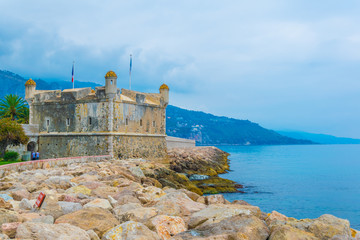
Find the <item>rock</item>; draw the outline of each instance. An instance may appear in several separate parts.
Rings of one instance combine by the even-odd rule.
[[[91,240],[100,240],[100,239],[96,233],[92,230],[88,230],[86,231],[89,236]]]
[[[93,208],[85,208],[81,210],[64,215],[55,220],[55,224],[64,223],[68,223],[81,228],[85,230],[94,230],[99,237],[100,237],[109,229],[119,225],[119,222],[109,211],[102,208],[97,208],[91,207]]]
[[[237,215],[241,214],[246,215],[253,215],[259,218],[261,216],[261,212],[259,208],[254,206],[236,205],[213,204],[206,208],[192,214],[189,221],[189,228],[199,228],[199,227],[219,222],[227,218]]]
[[[247,205],[251,206],[252,205],[243,200],[235,200],[231,203],[233,204],[246,205]]]
[[[216,195],[210,195],[205,197],[205,204],[209,205],[212,204],[226,204],[226,200],[223,195],[219,194],[214,194]]]
[[[117,194],[117,195],[113,197],[117,200],[117,205],[122,205],[128,203],[139,203],[139,204],[141,203],[139,199],[134,196],[130,195],[121,195]]]
[[[61,207],[58,202],[58,199],[56,195],[49,194],[45,194],[45,198],[40,208],[40,213],[41,213],[45,215],[50,215],[54,217],[54,219],[56,219],[62,215],[63,215],[63,211]]]
[[[272,211],[272,213],[268,215],[266,219],[265,220],[268,225],[269,225],[275,221],[287,221],[288,219],[289,218],[284,215],[276,211]]]
[[[160,240],[160,239],[158,235],[143,224],[132,221],[128,221],[111,229],[104,234],[102,238],[102,240],[110,240],[114,239],[129,240]]]
[[[25,189],[21,189],[19,190],[18,190],[11,192],[11,195],[13,199],[17,201],[21,201],[24,197],[25,198],[29,199],[30,197],[30,193]]]
[[[136,191],[136,195],[139,200],[143,203],[147,203],[166,195],[166,193],[161,189],[156,187],[150,186]]]
[[[79,183],[87,182],[91,182],[95,181],[95,182],[99,180],[99,176],[98,175],[94,175],[84,174],[83,175],[76,177],[73,178],[69,181],[76,183],[81,184]]]
[[[270,236],[269,239],[270,240],[286,240],[291,239],[310,240],[320,240],[312,234],[290,226],[285,225],[285,226],[276,227],[274,231],[272,231]]]
[[[42,223],[49,224],[53,224],[54,222],[54,217],[50,215],[45,215],[47,216],[40,216],[39,218],[35,218],[30,221],[31,222]]]
[[[99,198],[103,198],[110,195],[111,196],[115,196],[118,191],[118,188],[116,187],[106,186],[102,186],[104,187],[99,187],[93,190],[92,191],[92,195],[97,197]]]
[[[5,234],[1,234],[0,232],[0,240],[6,240],[11,239]]]
[[[76,194],[81,193],[85,195],[90,195],[92,190],[82,185],[78,185],[80,186],[75,186],[70,188],[66,190],[66,193],[71,193]]]
[[[87,182],[82,182],[82,185],[92,190],[93,190],[100,187],[105,187],[106,185],[104,183],[96,181],[91,181]]]
[[[59,199],[58,199],[59,201],[70,202],[79,203],[80,201],[81,200],[76,197],[72,195],[64,194],[66,195],[61,195]]]
[[[14,238],[16,234],[16,231],[18,227],[21,223],[22,222],[13,222],[11,223],[4,223],[1,225],[2,233],[3,233],[10,237],[10,238]]]
[[[196,200],[201,196],[198,194],[193,192],[186,189],[181,189],[178,191],[185,193],[188,197],[194,201],[198,201]]]
[[[360,231],[354,230],[356,229],[351,229],[351,235],[354,239],[355,240],[360,240]]]
[[[39,184],[35,183],[37,182],[32,181],[28,183],[25,185],[25,187],[27,190],[28,191],[31,193],[32,193],[38,189],[39,188]]]
[[[77,211],[82,209],[84,207],[79,203],[69,202],[59,201],[58,203],[60,206],[62,210],[64,216],[64,214],[66,214]]]
[[[153,206],[157,208],[162,215],[177,216],[183,217],[184,216],[188,216],[195,212],[199,211],[205,208],[207,206],[206,205],[196,202],[192,200],[185,194],[181,192],[173,192],[175,193],[170,193],[158,199],[154,202]]]
[[[225,219],[217,223],[206,225],[199,229],[187,231],[176,235],[171,239],[178,240],[192,239],[223,240],[237,239],[246,240],[266,240],[269,235],[269,230],[263,221],[254,216],[246,215],[237,215],[232,217]]]
[[[19,214],[19,221],[24,222],[30,221],[36,218],[39,218],[40,216],[40,214],[39,213],[31,212],[27,212]]]
[[[72,183],[70,180],[74,177],[70,176],[52,176],[46,180],[45,180],[44,184],[45,183],[49,185],[53,188],[58,189],[63,189],[65,190],[71,187],[72,187]]]
[[[313,222],[309,227],[309,232],[313,233],[314,235],[320,239],[332,239],[330,238],[339,239],[350,239],[351,235],[350,224],[348,220],[341,219],[329,214],[325,214],[316,219],[315,218]]]
[[[89,235],[82,229],[72,225],[68,224],[58,224],[54,225],[50,224],[26,222],[19,225],[17,229],[16,238],[25,239],[48,239],[46,240],[64,239],[90,240]]]
[[[133,176],[134,175],[136,177],[142,179],[140,178],[145,178],[145,176],[142,170],[138,167],[130,167],[129,169]]]
[[[0,194],[0,198],[1,198],[7,202],[7,201],[12,200],[13,200],[13,198],[6,194]]]
[[[8,190],[9,189],[13,187],[13,183],[9,182],[0,182],[0,191]]]
[[[138,208],[142,208],[141,204],[137,203],[127,203],[129,204],[120,205],[113,209],[114,214],[118,214],[119,215],[125,212]]]
[[[11,203],[10,202],[6,202],[3,198],[0,198],[0,208],[8,209],[12,209],[13,207]]]
[[[113,198],[114,197],[108,196],[108,198],[107,198],[113,208],[119,205],[118,201]]]
[[[0,225],[2,225],[4,223],[18,222],[19,220],[19,218],[16,212],[4,209],[0,209]]]
[[[151,225],[155,227],[154,228],[159,236],[163,239],[169,239],[173,236],[181,232],[183,232],[187,230],[184,220],[182,218],[174,216],[159,215],[151,219]]]
[[[20,202],[19,204],[19,208],[23,210],[31,210],[33,206],[29,200],[25,198],[23,198]]]
[[[141,222],[144,223],[151,218],[157,215],[158,214],[158,210],[156,208],[150,207],[138,207],[140,208],[135,208],[127,211],[121,212],[121,209],[123,208],[117,208],[114,212],[115,215],[121,224],[122,223],[129,221]]]
[[[95,199],[84,205],[84,208],[98,207],[109,210],[113,208],[112,207],[109,201],[105,199],[104,199],[99,198]]]

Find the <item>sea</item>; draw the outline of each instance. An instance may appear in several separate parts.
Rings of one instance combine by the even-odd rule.
[[[324,214],[331,214],[337,217],[349,220],[352,228],[360,230],[360,145],[290,145],[268,146],[216,146],[230,154],[230,171],[220,176],[244,185],[243,193],[229,193],[223,194],[228,201],[239,200],[244,200],[252,205],[259,206],[262,211],[269,212],[275,210],[287,216],[299,219],[308,218],[316,218]]]

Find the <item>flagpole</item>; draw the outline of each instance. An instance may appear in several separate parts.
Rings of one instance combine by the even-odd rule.
[[[131,90],[131,77],[132,63],[132,54],[130,54],[130,61],[129,76],[129,90]]]
[[[73,61],[72,75],[72,76],[73,90],[74,88],[74,65],[75,61]]]

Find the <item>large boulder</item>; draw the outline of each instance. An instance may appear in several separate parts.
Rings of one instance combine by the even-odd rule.
[[[5,223],[1,225],[1,227],[2,233],[3,233],[10,237],[10,238],[14,238],[18,227],[21,223],[22,222],[14,222],[10,223]]]
[[[16,238],[21,239],[45,239],[49,240],[68,239],[86,240],[90,240],[89,235],[82,229],[78,227],[68,224],[58,224],[54,225],[50,224],[26,222],[27,223],[20,224],[17,230],[16,234]]]
[[[161,214],[165,215],[174,216],[178,216],[182,217],[184,216],[188,216],[195,212],[199,211],[205,208],[206,206],[205,204],[199,203],[192,200],[188,197],[185,193],[177,191],[178,192],[169,193],[163,196],[155,201],[154,202],[153,206],[157,208]]]
[[[80,186],[75,186],[70,188],[66,190],[66,193],[71,194],[76,194],[81,193],[85,195],[90,195],[92,190],[82,185],[78,185]]]
[[[232,217],[225,219],[217,223],[206,225],[198,229],[194,230],[187,231],[176,235],[173,239],[176,240],[200,239],[215,240],[228,240],[232,239],[251,240],[266,240],[269,235],[269,230],[265,223],[257,217],[249,215],[237,215]]]
[[[84,205],[84,208],[99,207],[104,209],[111,210],[112,208],[112,207],[109,201],[106,199],[96,198],[98,199],[95,199]]]
[[[130,210],[124,211],[120,210],[124,208],[118,208],[115,210],[114,208],[114,213],[116,217],[120,222],[121,223],[129,221],[141,222],[144,223],[150,219],[158,214],[158,210],[156,208],[152,207],[138,207],[140,208],[135,208]]]
[[[0,225],[4,224],[2,223],[18,222],[19,220],[18,214],[16,212],[4,209],[0,209]]]
[[[55,224],[64,223],[68,223],[81,228],[85,230],[94,230],[100,237],[109,229],[119,224],[119,222],[109,211],[102,208],[86,208],[81,210],[64,215],[59,218],[55,221]]]
[[[13,199],[17,201],[21,201],[23,198],[27,198],[28,200],[30,197],[30,193],[26,190],[28,189],[23,188],[23,189],[16,190],[11,192],[11,195]]]
[[[351,235],[350,224],[348,220],[341,219],[329,214],[325,214],[316,219],[315,218],[313,222],[309,227],[309,232],[313,233],[315,236],[322,240],[334,238],[341,239],[350,239]]]
[[[144,224],[132,221],[128,221],[111,229],[108,231],[103,235],[102,240],[111,240],[115,239],[128,240],[160,240],[160,238],[156,233],[152,231],[147,227]]]
[[[320,240],[312,234],[302,230],[286,225],[282,226],[280,226],[275,228],[271,233],[269,240],[286,240],[290,239],[309,240]]]
[[[196,228],[210,224],[219,222],[227,218],[237,215],[241,214],[248,215],[252,215],[260,218],[261,214],[260,209],[254,206],[239,205],[233,204],[214,204],[207,207],[201,210],[192,214],[189,221],[189,228]]]
[[[63,215],[80,210],[84,207],[79,203],[71,202],[69,202],[59,201],[58,203],[60,206],[62,210],[63,214]]]
[[[52,176],[43,182],[52,187],[53,188],[58,189],[63,189],[65,190],[73,186],[73,184],[70,180],[74,177],[70,176]]]
[[[161,189],[153,186],[148,186],[150,187],[143,188],[136,191],[136,195],[139,200],[143,203],[147,203],[155,200],[167,194]]]
[[[179,233],[183,232],[187,230],[186,225],[183,219],[180,217],[172,216],[160,215],[151,219],[151,229],[155,229],[155,230],[159,236],[163,239],[169,239],[173,236]]]
[[[6,202],[3,198],[0,198],[0,208],[7,209],[12,209],[13,207],[11,203],[10,202]]]

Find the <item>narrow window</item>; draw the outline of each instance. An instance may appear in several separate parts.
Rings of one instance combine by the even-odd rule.
[[[50,120],[48,118],[46,121],[47,126],[51,125],[50,124]]]
[[[141,118],[140,120],[140,126],[142,126],[143,125],[142,120]]]
[[[93,124],[92,123],[92,119],[93,118],[89,117],[89,125]]]
[[[153,121],[153,127],[156,127],[156,123],[157,122]]]
[[[129,123],[129,119],[127,118],[126,117],[125,125],[128,125]]]
[[[66,125],[69,126],[70,126],[70,118],[67,118],[66,121]]]
[[[113,80],[111,80],[111,86],[113,84]]]

